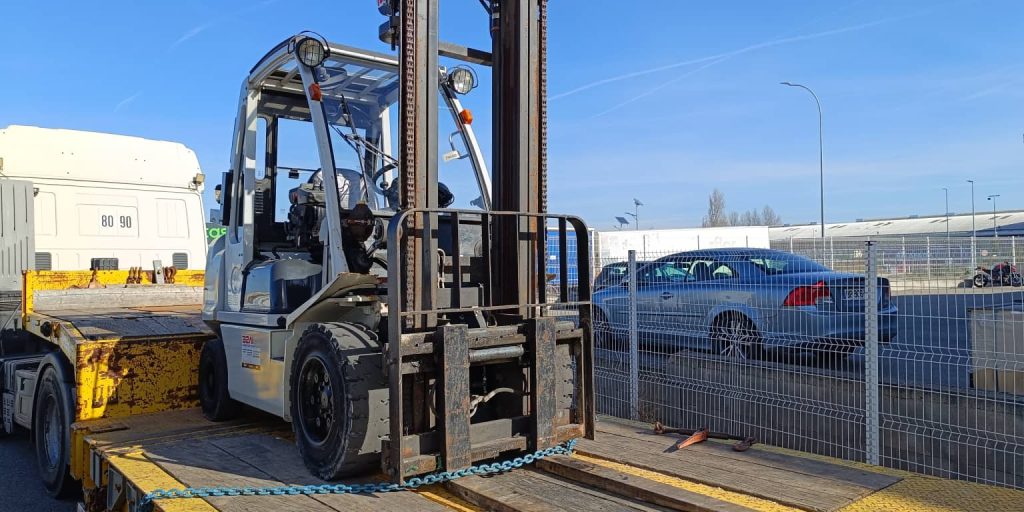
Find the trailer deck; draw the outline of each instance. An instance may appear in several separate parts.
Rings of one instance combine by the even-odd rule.
[[[836,511],[900,481],[900,477],[775,452],[757,447],[742,453],[733,452],[728,444],[711,442],[666,454],[664,450],[674,439],[650,434],[649,428],[608,419],[599,423],[597,440],[581,440],[574,456],[551,456],[532,466],[486,477],[471,476],[411,491],[364,495],[341,494],[331,495],[249,496],[156,500],[154,509],[168,512],[270,510],[339,511],[470,510],[529,511],[552,510],[706,510],[710,511],[775,510]],[[75,444],[88,453],[89,478],[102,483],[108,504],[125,498],[130,504],[149,491],[190,486],[254,487],[292,485],[317,485],[326,483],[309,475],[294,446],[289,424],[259,412],[231,422],[207,422],[196,408],[123,418],[95,420],[74,425]],[[705,490],[746,497],[746,505]],[[383,474],[360,481],[385,481]]]

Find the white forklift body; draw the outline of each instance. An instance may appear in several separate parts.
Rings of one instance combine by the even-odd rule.
[[[227,387],[231,398],[291,421],[288,374],[296,344],[308,323],[320,321],[347,321],[377,328],[384,304],[373,293],[386,271],[376,264],[366,273],[352,272],[343,245],[343,216],[329,212],[352,211],[358,200],[367,205],[377,219],[387,219],[397,211],[397,190],[392,190],[396,155],[392,154],[390,110],[398,102],[398,61],[391,56],[326,42],[327,58],[315,69],[300,63],[294,49],[298,37],[282,42],[255,66],[242,84],[232,149],[233,178],[225,177],[222,213],[227,233],[210,246],[203,317],[221,335],[227,362]],[[312,124],[319,164],[317,169],[296,168],[275,160],[276,130],[258,126],[260,119],[274,123],[273,118]],[[461,138],[466,152],[456,157],[469,159],[485,206],[490,202],[490,179],[471,124],[461,122],[461,104],[451,89],[440,88],[457,130],[450,140],[455,153],[454,137]],[[276,223],[267,193],[277,202],[291,201],[289,220]],[[382,245],[387,234],[381,224],[363,245],[373,252],[374,244]],[[359,170],[344,168],[341,154],[357,157]],[[309,205],[318,212],[310,226],[296,212],[310,212]],[[264,234],[276,230],[287,235],[273,240]],[[365,294],[350,295],[353,290],[365,290]],[[322,173],[321,169],[336,169],[336,173]],[[267,168],[257,170],[258,159]],[[285,182],[295,188],[282,190]]]

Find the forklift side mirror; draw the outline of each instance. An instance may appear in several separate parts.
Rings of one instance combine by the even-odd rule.
[[[451,151],[447,152],[443,155],[443,160],[446,162],[467,158],[469,156],[467,152],[460,151],[456,146],[455,138],[460,135],[460,131],[454,131],[449,136],[449,144],[451,148]]]

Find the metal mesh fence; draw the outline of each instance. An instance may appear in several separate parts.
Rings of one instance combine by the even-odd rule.
[[[952,478],[1024,488],[1024,294],[1014,262],[1015,243],[1011,239],[978,241],[972,252],[970,241],[901,238],[873,240],[787,240],[780,250],[728,249],[653,255],[645,262],[599,261],[595,262],[594,327],[598,405],[600,413],[694,429],[704,428],[783,447]],[[971,271],[976,266],[988,267],[989,273]]]

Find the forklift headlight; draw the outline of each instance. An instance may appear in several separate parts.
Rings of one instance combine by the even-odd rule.
[[[456,92],[461,95],[466,94],[477,86],[476,76],[470,68],[460,66],[453,69],[449,72],[447,77],[448,85]]]
[[[294,46],[296,56],[301,63],[311,68],[314,68],[322,64],[327,57],[329,52],[325,45],[320,41],[312,37],[302,37]]]

